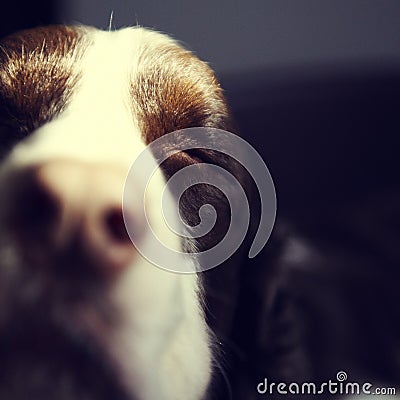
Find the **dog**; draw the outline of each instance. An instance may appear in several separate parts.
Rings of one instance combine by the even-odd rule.
[[[83,26],[51,26],[19,32],[4,39],[0,45],[1,147],[3,151],[0,173],[1,200],[0,209],[0,297],[0,360],[0,398],[11,400],[32,398],[65,400],[70,399],[200,400],[207,396],[216,361],[215,340],[205,316],[201,279],[195,274],[178,274],[155,267],[137,252],[126,231],[121,199],[127,174],[132,163],[149,144],[167,133],[192,127],[206,127],[231,130],[232,120],[222,89],[209,66],[168,36],[138,26],[109,32]],[[178,250],[190,246],[165,228],[155,197],[170,176],[184,166],[210,161],[218,165],[228,165],[226,158],[198,149],[177,154],[163,164],[162,169],[154,175],[147,206],[156,233]],[[220,194],[204,185],[182,199],[181,209],[185,218],[194,225],[198,216],[193,212],[204,199],[213,201],[223,214],[226,206]],[[197,240],[193,246],[201,249],[218,240],[226,224],[221,216],[219,227],[209,238]],[[184,265],[194,263],[193,258],[181,251],[178,262]],[[138,210],[133,203],[128,211],[134,220]],[[140,232],[141,220],[135,222],[142,239],[146,241],[146,232]]]
[[[220,85],[209,66],[166,35],[138,27],[106,32],[84,26],[53,26],[20,32],[0,41],[0,194],[0,399],[84,400],[161,400],[240,399],[255,398],[257,385],[265,378],[272,382],[325,382],[344,369],[352,381],[368,381],[394,387],[398,381],[400,367],[394,349],[398,348],[398,335],[386,336],[398,332],[397,263],[389,261],[383,270],[379,248],[366,257],[340,244],[341,240],[317,248],[288,225],[278,223],[265,252],[252,263],[244,262],[242,248],[220,267],[198,274],[178,274],[153,265],[133,244],[125,225],[127,215],[132,217],[135,240],[147,243],[148,231],[136,202],[121,205],[131,165],[151,143],[181,129],[181,141],[186,143],[185,128],[202,127],[235,131],[235,125]],[[199,184],[183,194],[178,205],[184,221],[195,227],[199,222],[199,207],[211,203],[217,211],[216,228],[203,237],[187,240],[171,233],[160,214],[159,198],[167,180],[183,167],[211,163],[232,172],[251,195],[247,174],[225,155],[198,147],[171,155],[153,175],[145,201],[152,230],[178,252],[177,269],[196,270],[198,260],[189,254],[211,248],[226,233],[230,217],[226,198],[211,185]],[[132,198],[137,200],[136,188],[143,184],[140,169],[133,177]],[[376,310],[381,324],[371,324],[370,310]],[[373,285],[376,295],[368,296]]]

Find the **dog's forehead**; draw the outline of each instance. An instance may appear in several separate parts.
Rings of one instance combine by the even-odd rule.
[[[138,27],[109,32],[100,31],[94,28],[54,26],[25,31],[6,38],[0,45],[0,104],[4,114],[23,132],[29,133],[71,108],[75,114],[94,113],[99,117],[107,111],[111,117],[117,96],[124,103],[117,108],[128,110],[146,144],[165,133],[192,126],[210,126],[226,128],[227,113],[222,92],[210,68],[191,53],[165,35]]]

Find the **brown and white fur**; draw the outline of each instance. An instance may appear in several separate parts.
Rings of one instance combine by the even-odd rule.
[[[161,135],[183,128],[197,126],[228,128],[229,116],[221,89],[209,67],[170,38],[162,34],[138,27],[107,32],[88,27],[53,26],[21,32],[4,39],[0,45],[0,99],[2,123],[1,134],[2,149],[6,149],[1,165],[0,178],[1,203],[0,208],[0,342],[0,398],[12,400],[29,398],[52,399],[77,399],[195,400],[204,398],[212,372],[211,341],[202,306],[200,281],[196,275],[180,275],[157,268],[140,256],[124,234],[121,206],[123,185],[130,166],[145,146]],[[154,179],[154,193],[164,186],[166,176],[185,165],[202,161],[202,152],[181,154],[165,164],[164,173],[158,172]],[[160,235],[170,235],[163,225],[157,205],[150,197],[150,214]],[[179,249],[183,246],[176,237],[164,238]],[[181,263],[191,263],[190,259],[182,254]]]

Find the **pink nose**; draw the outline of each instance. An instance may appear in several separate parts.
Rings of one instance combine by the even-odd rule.
[[[58,159],[18,173],[9,183],[13,189],[8,197],[8,225],[24,247],[28,249],[27,253],[35,256],[37,260],[45,259],[48,254],[68,255],[68,258],[77,259],[102,273],[111,274],[120,271],[129,265],[136,253],[133,245],[126,231],[122,211],[122,197],[126,173],[125,169],[109,165],[91,164]]]

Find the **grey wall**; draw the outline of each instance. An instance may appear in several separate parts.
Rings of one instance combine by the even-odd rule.
[[[389,63],[394,59],[400,58],[400,0],[241,0],[190,0],[186,1],[178,0],[167,1],[147,0],[61,0],[58,15],[61,22],[79,22],[107,28],[111,10],[114,10],[114,27],[138,24],[149,26],[168,33],[185,42],[203,58],[209,61],[220,72],[238,72],[287,65],[327,64],[338,61],[375,61]]]

